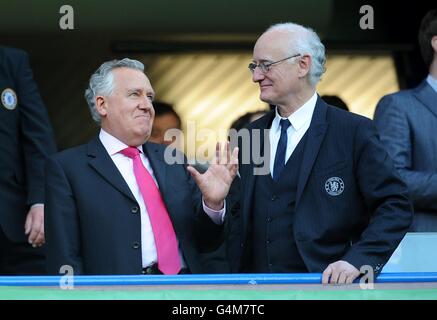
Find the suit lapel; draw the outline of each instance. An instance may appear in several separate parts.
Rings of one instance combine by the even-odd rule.
[[[134,201],[136,201],[133,195],[124,179],[112,160],[98,137],[97,137],[88,143],[87,148],[88,163],[98,174],[116,189]]]
[[[250,150],[251,154],[250,157],[251,161],[249,163],[246,167],[242,177],[242,182],[243,184],[242,189],[244,193],[243,196],[243,203],[242,205],[243,221],[244,230],[246,233],[253,201],[252,201],[255,181],[255,177],[254,170],[259,166],[268,165],[263,163],[256,165],[254,163],[259,163],[257,158],[255,162],[252,154],[253,142],[252,135],[250,138]],[[260,130],[260,147],[259,152],[263,152],[265,143],[264,138],[264,130],[270,128],[273,119],[275,115],[275,110],[272,110],[263,117],[256,122],[251,131],[251,135],[254,128]],[[240,150],[246,150],[241,145]],[[242,161],[241,157],[239,161]],[[267,155],[269,158],[270,154]],[[270,150],[267,151],[270,153]]]
[[[143,145],[143,149],[149,160],[153,170],[154,175],[158,183],[160,192],[163,198],[166,193],[167,187],[167,183],[166,179],[167,175],[167,165],[165,164],[163,156],[159,149],[159,145],[151,143],[146,143]]]
[[[437,94],[433,89],[427,82],[425,79],[414,91],[414,94],[419,101],[423,104],[437,117]]]
[[[307,133],[308,134],[303,156],[300,173],[298,181],[296,197],[296,207],[298,206],[300,198],[304,189],[318,153],[321,146],[323,140],[325,136],[328,125],[326,121],[327,106],[325,102],[319,97],[318,97],[317,101],[311,122],[310,126]]]
[[[179,228],[184,225],[183,220],[184,215],[178,215],[176,213],[185,211],[181,208],[181,202],[177,201],[178,197],[170,186],[172,182],[167,180],[171,178],[171,167],[165,163],[164,155],[162,146],[154,143],[146,143],[143,146],[144,152],[148,159],[153,170],[154,177],[157,181],[159,187],[159,191],[163,200],[176,232],[179,240],[186,237],[184,230],[180,230]]]

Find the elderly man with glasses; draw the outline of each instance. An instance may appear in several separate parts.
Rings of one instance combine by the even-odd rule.
[[[269,145],[269,173],[262,175],[256,170],[259,165],[253,154],[245,155],[245,150],[255,150],[255,134],[246,135],[249,139],[239,139],[239,179],[235,181],[239,190],[238,201],[225,217],[229,260],[233,272],[270,273],[323,273],[322,283],[351,283],[362,273],[373,272],[378,274],[407,231],[412,219],[412,209],[406,186],[397,173],[390,158],[378,138],[371,120],[326,104],[316,93],[316,85],[324,72],[325,50],[318,36],[313,30],[291,23],[273,25],[257,40],[253,52],[253,62],[248,65],[253,75],[253,81],[259,84],[261,100],[277,107],[247,127],[250,133],[269,129],[268,135],[261,135],[261,146]]]

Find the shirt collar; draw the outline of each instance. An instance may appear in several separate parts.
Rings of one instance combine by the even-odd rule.
[[[426,80],[428,83],[433,89],[437,94],[437,79],[436,79],[429,74]]]
[[[312,97],[293,113],[288,117],[288,119],[295,131],[300,130],[307,122],[311,120],[315,107],[317,100],[317,93],[315,92]],[[272,130],[280,130],[280,120],[286,118],[281,117],[276,106],[275,117],[272,123]]]
[[[110,156],[112,156],[118,153],[129,146],[128,146],[124,143],[101,128],[99,135],[99,138],[105,148]],[[141,154],[142,153],[143,153],[142,145],[138,146],[137,147]]]

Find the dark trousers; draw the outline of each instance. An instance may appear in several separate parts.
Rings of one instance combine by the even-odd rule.
[[[204,269],[204,273],[211,274],[222,274],[231,273],[230,268],[228,262],[226,258],[226,254],[225,250],[226,250],[225,244],[223,244],[214,251],[206,253],[201,253],[201,257],[203,264]]]
[[[34,248],[28,242],[20,243],[10,241],[4,233],[4,232],[0,225],[0,275],[45,275],[46,271],[44,247]]]

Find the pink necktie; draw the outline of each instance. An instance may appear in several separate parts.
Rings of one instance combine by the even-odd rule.
[[[139,150],[135,147],[128,147],[120,152],[133,160],[134,174],[144,200],[152,227],[154,236],[158,259],[158,269],[164,274],[177,274],[180,270],[180,261],[178,249],[178,244],[172,223],[159,191],[152,177],[143,164],[140,157]]]

